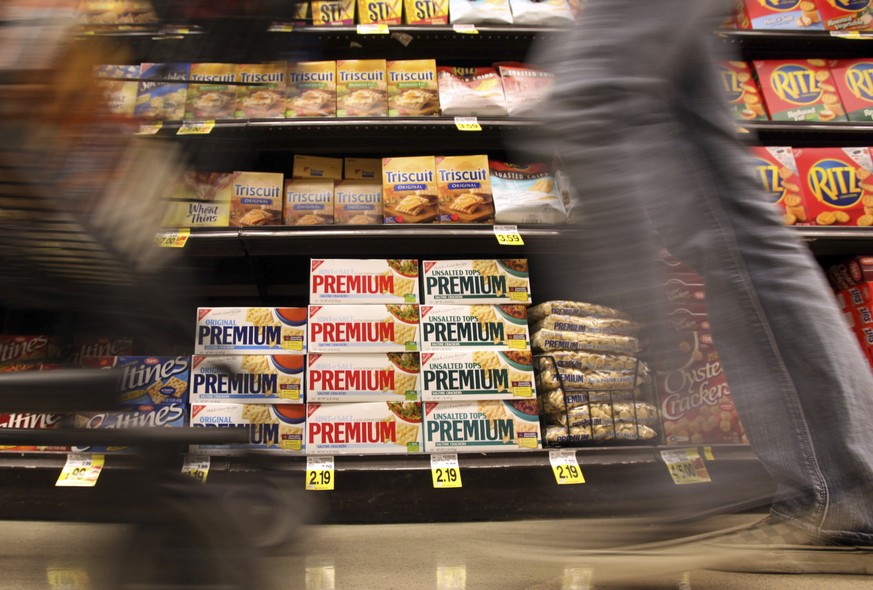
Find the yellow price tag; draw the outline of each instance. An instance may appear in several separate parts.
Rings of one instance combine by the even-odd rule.
[[[366,35],[367,34],[389,34],[389,29],[387,24],[358,24],[356,29],[358,34]]]
[[[831,31],[830,35],[834,37],[857,40],[863,38],[859,31]]]
[[[186,455],[182,468],[182,473],[196,480],[201,483],[205,483],[207,478],[210,465],[210,456],[204,456]]]
[[[91,582],[87,570],[79,568],[48,567],[46,573],[50,590],[86,590],[91,588]]]
[[[713,454],[712,447],[708,446],[703,447],[704,453],[704,458],[709,461],[715,461],[714,455]]]
[[[433,486],[435,488],[458,488],[462,487],[461,474],[457,454],[436,454],[431,456],[431,467]]]
[[[454,32],[460,34],[478,34],[479,32],[474,24],[454,24],[453,27]]]
[[[272,23],[268,30],[271,32],[293,32],[293,25],[289,23]]]
[[[516,443],[519,448],[537,449],[540,445],[536,432],[522,432],[516,434]]]
[[[561,449],[561,450],[549,450],[549,458],[555,478],[559,485],[580,484],[584,484],[585,480],[577,460],[575,450]]]
[[[476,117],[455,117],[454,120],[456,126],[458,130],[463,131],[481,131],[482,129]]]
[[[156,244],[160,247],[181,248],[185,247],[190,236],[190,228],[182,228],[176,231],[170,232],[164,235],[157,235],[155,239]]]
[[[334,458],[331,456],[312,456],[307,457],[306,486],[306,490],[322,491],[327,490],[334,490]]]
[[[104,465],[104,455],[85,455],[69,454],[67,460],[55,485],[58,487],[94,487]]]
[[[676,450],[667,450],[661,451],[662,457],[675,484],[680,485],[712,482],[703,460],[699,455],[696,449],[678,449]]]
[[[157,123],[147,124],[140,124],[138,131],[134,134],[139,135],[154,135],[158,133],[162,128],[163,124],[161,121]]]
[[[281,399],[289,399],[296,400],[300,399],[300,390],[280,390],[279,394]]]
[[[517,226],[511,225],[493,225],[493,230],[499,244],[511,246],[520,246],[524,245],[523,239],[518,231]]]
[[[177,132],[177,135],[187,135],[210,134],[215,125],[215,120],[209,120],[207,121],[190,121],[184,122]]]
[[[516,397],[532,397],[533,393],[532,387],[526,386],[521,386],[519,387],[515,387],[511,388],[512,395]]]

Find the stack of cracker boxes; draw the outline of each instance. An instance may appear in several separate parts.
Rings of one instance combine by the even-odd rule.
[[[190,422],[192,426],[213,427],[245,426],[250,429],[249,448],[289,454],[302,454],[305,450],[304,370],[306,347],[306,309],[299,307],[276,308],[272,307],[199,308],[197,314],[195,353],[191,360],[191,391]],[[219,454],[234,452],[232,445],[192,447],[192,451]]]
[[[846,320],[852,329],[860,344],[868,364],[873,368],[873,257],[867,256],[859,256],[852,259],[830,266],[827,271],[827,277],[836,293],[838,302]]]

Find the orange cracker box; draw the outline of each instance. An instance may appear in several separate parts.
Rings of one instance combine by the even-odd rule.
[[[386,72],[387,66],[386,60],[375,59],[371,60],[342,60],[337,62],[337,117],[365,117],[388,116]]]
[[[368,158],[346,157],[344,160],[344,178],[352,180],[381,180],[382,173],[381,170],[382,160],[378,158]]]
[[[792,147],[767,147],[755,146],[748,149],[753,157],[754,176],[760,183],[766,195],[771,202],[780,206],[783,211],[783,219],[787,225],[804,224],[808,222],[808,215],[804,202],[800,179]]]
[[[312,12],[312,21],[315,26],[350,26],[355,24],[355,14],[356,0],[312,0],[311,4]]]
[[[753,76],[749,64],[742,61],[719,62],[718,69],[724,95],[734,119],[743,121],[756,120],[768,120],[761,95]]]
[[[401,24],[402,18],[403,0],[358,0],[358,5],[359,23],[364,24]]]
[[[188,89],[186,101],[185,120],[204,120],[231,119],[234,115],[236,100],[236,86],[226,83],[236,81],[236,68],[235,64],[209,63],[192,63],[190,67],[190,83]]]
[[[439,201],[439,222],[444,223],[493,223],[494,210],[487,155],[440,157],[436,158],[437,186]]]
[[[873,1],[869,0],[816,0],[817,7],[822,19],[825,29],[833,31],[857,31],[873,29]]]
[[[439,214],[436,175],[436,162],[434,156],[385,158],[382,163],[383,193],[383,211],[385,223],[428,223],[436,220]]]
[[[298,62],[289,64],[287,81],[286,118],[309,117],[332,117],[336,115],[336,61],[319,61],[317,62]]]
[[[858,59],[856,60],[835,60],[830,63],[830,68],[833,75],[833,81],[839,93],[843,107],[849,121],[873,121],[873,59]]]
[[[739,7],[738,26],[742,28],[788,30],[820,30],[824,28],[815,0],[740,0],[738,3]]]
[[[438,85],[436,77],[436,65],[435,60],[429,59],[415,60],[387,61],[387,70],[388,116],[438,116],[440,112]]]
[[[245,227],[271,225],[280,225],[282,217],[283,191],[283,177],[282,173],[234,172],[231,200],[230,223],[231,227]]]
[[[754,65],[767,106],[772,121],[830,121],[846,119],[831,73],[825,61],[820,59],[809,59],[805,60],[777,60],[755,61]]]
[[[449,16],[449,0],[405,0],[405,19],[407,24],[416,25],[433,25],[448,24]]]
[[[808,223],[815,225],[873,226],[873,161],[869,148],[804,148],[794,150],[795,159],[797,163],[808,214]]]
[[[284,224],[302,226],[323,225],[332,224],[334,220],[334,181],[330,179],[303,179],[287,180],[285,187]]]
[[[237,80],[245,86],[236,86],[236,104],[234,114],[235,118],[250,119],[273,119],[285,117],[286,85],[287,64],[282,62],[258,64],[237,64]]]
[[[382,194],[382,186],[380,180],[345,180],[337,183],[335,187],[335,202],[334,219],[336,224],[349,225],[381,225],[383,221]]]

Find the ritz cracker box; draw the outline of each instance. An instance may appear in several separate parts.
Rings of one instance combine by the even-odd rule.
[[[731,113],[735,120],[744,121],[767,120],[767,114],[764,107],[764,103],[748,63],[741,61],[730,61],[718,63],[718,71],[723,93]]]
[[[835,60],[830,62],[830,68],[844,108],[849,121],[873,121],[873,59]]]
[[[391,353],[319,354],[315,353],[308,355],[307,380],[307,402],[331,402],[421,401],[420,390],[420,353]]]
[[[435,221],[439,214],[439,207],[436,177],[436,160],[434,156],[422,156],[420,157],[404,157],[384,158],[382,162],[382,178],[384,222],[388,224],[395,223],[427,223]]]
[[[758,60],[753,63],[766,103],[771,120],[778,121],[846,121],[846,116],[832,74],[825,60],[819,59],[799,60]]]
[[[755,177],[759,182],[769,201],[779,206],[783,216],[783,220],[787,225],[806,224],[809,220],[807,209],[804,203],[802,185],[798,172],[797,164],[794,158],[794,150],[790,147],[770,147],[754,146],[749,148],[753,163]]]
[[[873,1],[869,0],[815,0],[825,28],[830,31],[869,31],[873,26]]]
[[[311,259],[309,296],[311,304],[362,303],[419,303],[418,260],[414,259]]]
[[[304,365],[304,355],[225,355],[211,356],[193,355],[191,362],[191,389],[190,398],[192,403],[228,402],[276,404],[283,403],[303,403]]]
[[[824,28],[815,0],[738,0],[738,27],[742,29],[750,29],[803,30],[820,30]]]
[[[197,315],[195,347],[194,354],[201,355],[230,354],[234,355],[271,354],[302,354],[306,352],[306,335],[307,309],[302,307],[277,308],[263,307],[223,307],[219,308],[198,308]]]
[[[307,404],[307,455],[328,454],[404,454],[421,452],[423,448],[422,439],[422,403],[405,401],[391,402],[372,402]]]
[[[805,198],[809,224],[815,225],[844,225],[866,227],[873,226],[873,164],[869,148],[803,148],[794,150]]]

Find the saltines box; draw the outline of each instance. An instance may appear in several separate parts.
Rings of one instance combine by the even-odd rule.
[[[521,451],[541,448],[542,444],[537,400],[533,399],[512,401],[467,401],[425,402],[425,429],[424,436],[425,452],[472,452],[495,451]]]
[[[449,260],[443,261],[425,260],[422,264],[424,275],[424,290],[423,297],[425,303],[480,303],[484,304],[513,303],[527,304],[531,302],[531,290],[527,259],[495,259],[493,260]]]
[[[422,404],[418,402],[382,402],[374,402],[307,404],[307,431],[306,454],[404,454],[422,451]]]
[[[317,304],[350,303],[419,303],[419,267],[418,260],[412,259],[312,259],[310,270],[310,303]]]
[[[429,352],[448,349],[491,350],[530,350],[530,339],[525,305],[421,305],[421,350]]]
[[[303,403],[304,369],[304,355],[237,355],[205,356],[195,355],[192,360],[191,403],[236,402],[273,404],[282,403]]]
[[[422,354],[421,365],[422,401],[495,400],[535,399],[535,391],[532,355],[530,351],[483,351],[454,350],[448,351]]]
[[[353,305],[309,305],[308,341],[309,351],[315,353],[346,352],[414,352],[419,350],[419,306],[415,304],[358,304]]]
[[[81,365],[91,368],[113,368],[119,370],[119,401],[125,405],[177,403],[187,403],[191,370],[190,356],[108,356],[106,357],[83,357]]]
[[[199,308],[196,327],[195,354],[202,355],[227,354],[290,354],[306,352],[306,327],[307,309],[302,307],[221,307],[219,308]]]
[[[403,353],[318,354],[308,354],[307,379],[307,401],[312,402],[360,402],[383,401],[420,401],[420,359],[418,353]]]

